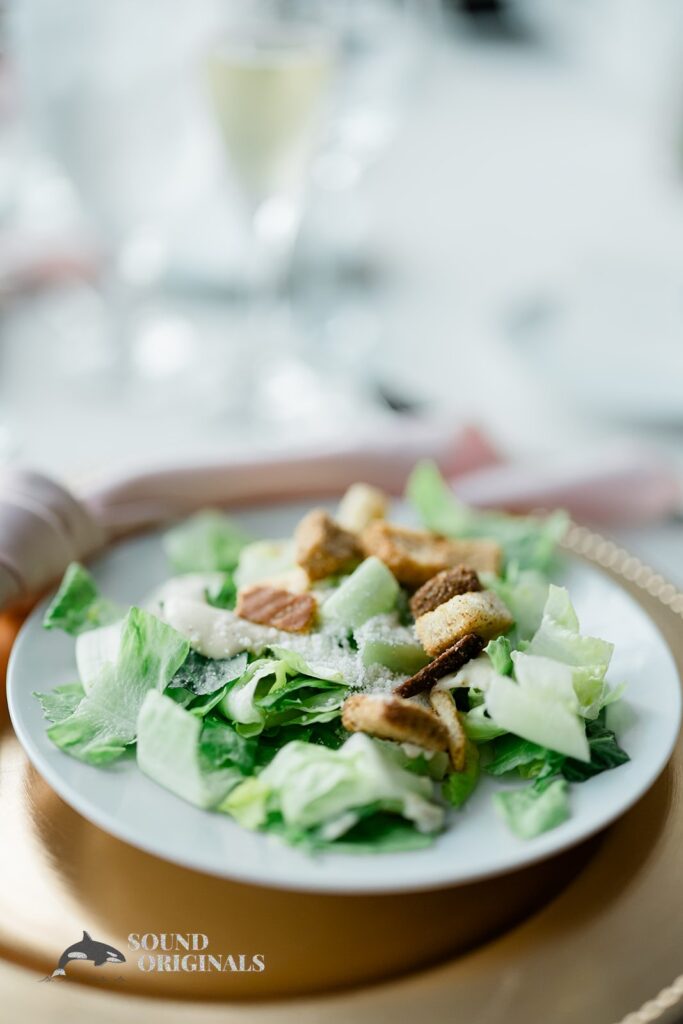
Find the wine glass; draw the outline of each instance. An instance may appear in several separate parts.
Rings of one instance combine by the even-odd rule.
[[[241,201],[247,230],[243,254],[243,316],[240,328],[231,331],[234,372],[239,376],[241,401],[228,412],[252,429],[269,416],[286,420],[296,409],[303,413],[311,387],[310,368],[306,368],[305,338],[297,334],[286,288],[293,250],[304,211],[311,165],[325,117],[328,92],[334,69],[335,49],[332,35],[313,20],[314,4],[303,18],[291,5],[251,2],[244,8],[238,6],[222,32],[207,49],[203,73],[217,129],[224,147],[227,164]],[[286,382],[287,402],[272,402],[275,379]]]
[[[334,53],[331,37],[309,21],[292,17],[287,6],[276,7],[250,3],[248,16],[234,20],[210,49],[206,59],[206,80],[219,132],[225,147],[230,168],[242,198],[249,229],[249,250],[246,254],[248,284],[253,290],[273,288],[286,274],[289,258],[301,222],[311,160],[315,149],[327,88],[331,77]]]

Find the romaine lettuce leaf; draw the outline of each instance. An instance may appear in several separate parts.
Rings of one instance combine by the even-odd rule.
[[[249,543],[241,550],[237,567],[235,571],[235,582],[238,587],[243,587],[290,572],[297,567],[295,556],[295,545],[292,539],[284,540],[262,540]]]
[[[600,639],[581,635],[579,631],[579,622],[566,589],[551,584],[541,623],[526,649],[526,655],[550,659],[571,667],[572,684],[584,718],[595,718],[602,706],[610,699],[615,699],[604,680],[613,651],[613,644]]]
[[[532,568],[544,571],[551,565],[556,545],[566,532],[569,517],[559,510],[544,518],[529,516],[513,516],[498,512],[474,510],[459,502],[441,475],[436,464],[430,461],[420,461],[414,469],[407,483],[407,498],[417,511],[423,523],[427,528],[451,537],[486,537],[499,541],[504,551],[506,564],[515,563],[522,569]]]
[[[289,843],[304,849],[308,853],[329,852],[347,854],[371,854],[403,852],[428,847],[434,840],[433,834],[420,832],[410,823],[398,815],[377,810],[376,804],[355,811],[352,817],[356,821],[336,839],[328,838],[325,828],[303,830],[282,828],[280,835]],[[351,816],[338,823],[343,827],[351,820]]]
[[[226,725],[220,726],[220,733],[212,726],[206,726],[196,717],[169,698],[155,690],[150,690],[146,693],[137,722],[137,761],[141,770],[156,782],[192,804],[204,808],[214,807],[244,776],[244,771],[253,768],[253,757],[247,757],[246,741],[242,740]]]
[[[541,623],[549,591],[549,583],[545,574],[535,569],[521,569],[514,563],[509,565],[503,578],[491,573],[481,573],[481,578],[486,587],[495,591],[509,609],[515,621],[514,637],[515,643],[531,638]]]
[[[478,744],[487,742],[505,734],[507,730],[497,725],[486,712],[485,703],[472,708],[467,712],[461,714],[461,719],[465,733],[471,741]]]
[[[74,636],[115,621],[123,616],[123,609],[112,602],[102,597],[92,576],[81,564],[74,562],[68,566],[56,595],[50,604],[43,619],[43,628],[48,629],[61,629]]]
[[[590,761],[586,762],[562,755],[539,745],[509,734],[492,743],[493,756],[488,762],[484,770],[491,775],[502,775],[513,772],[524,778],[540,781],[560,774],[569,782],[581,782],[602,772],[619,766],[629,760],[629,756],[620,746],[613,731],[605,726],[605,715],[602,711],[599,718],[588,723],[586,730],[590,753]]]
[[[557,779],[542,788],[532,785],[522,789],[500,792],[494,794],[494,806],[515,834],[524,839],[530,839],[563,823],[570,815],[567,782],[563,779]]]
[[[589,764],[569,758],[565,760],[562,766],[562,773],[567,780],[573,782],[581,782],[603,771],[612,769],[630,760],[629,756],[620,745],[613,730],[609,729],[605,724],[605,714],[602,710],[599,717],[587,724],[587,734],[591,757]]]
[[[191,651],[169,684],[170,689],[184,687],[192,691],[195,695],[202,696],[214,693],[229,683],[241,677],[247,668],[248,656],[246,651],[227,659],[209,659],[194,651]]]
[[[163,539],[163,545],[167,556],[176,571],[183,573],[210,571],[229,571],[234,569],[237,564],[241,551],[249,541],[249,537],[238,524],[225,514],[215,510],[206,510],[195,515],[166,533]]]
[[[588,762],[590,755],[583,721],[569,703],[554,693],[540,688],[525,687],[505,676],[495,676],[486,692],[486,709],[496,725],[522,738],[560,753]]]
[[[343,683],[343,676],[340,670],[330,669],[329,665],[320,665],[304,658],[302,654],[281,646],[271,645],[269,649],[276,658],[283,663],[287,674],[303,675],[332,682]]]
[[[212,716],[205,721],[200,734],[199,751],[200,764],[205,771],[215,770],[228,766],[238,767],[244,776],[251,774],[255,767],[258,741],[240,736],[228,723]]]
[[[89,691],[70,716],[48,728],[48,734],[54,743],[71,756],[93,764],[103,764],[120,757],[135,739],[138,715],[148,690],[163,691],[189,653],[189,643],[172,629],[149,613],[133,606],[124,620],[118,656],[114,664],[105,664]]]
[[[472,741],[467,743],[465,767],[462,772],[451,772],[446,779],[442,787],[442,795],[451,805],[457,808],[462,807],[471,796],[478,782],[480,774],[480,758],[478,749]]]
[[[526,653],[553,658],[566,664],[589,670],[592,675],[604,678],[613,652],[613,644],[601,639],[580,635],[579,630],[579,623],[566,589],[551,584],[541,623],[526,649]]]
[[[117,660],[118,656],[124,619],[122,618],[116,622],[86,631],[77,636],[75,644],[75,654],[79,677],[87,693],[106,664],[112,664]]]
[[[234,610],[236,605],[237,593],[237,587],[233,573],[225,573],[219,586],[211,587],[207,587],[204,592],[207,603],[213,607],[223,609]]]
[[[51,722],[60,722],[71,715],[85,695],[85,690],[79,681],[74,683],[64,684],[47,693],[34,692],[33,696],[39,701],[45,718]]]
[[[508,734],[493,743],[493,757],[489,760],[484,769],[487,774],[499,776],[515,772],[524,778],[544,778],[558,773],[566,759],[564,756],[527,740]]]
[[[258,777],[248,779],[234,790],[219,807],[247,828],[260,828],[309,830],[326,827],[325,839],[338,839],[357,824],[359,811],[371,805],[380,811],[402,816],[423,833],[434,833],[442,827],[444,812],[433,800],[433,783],[427,778],[404,769],[386,746],[361,733],[353,734],[337,751],[307,743],[292,742],[284,746]]]
[[[228,719],[236,723],[240,732],[245,735],[256,735],[265,729],[270,730],[288,726],[330,722],[339,717],[342,704],[348,689],[345,684],[330,680],[310,677],[299,673],[296,667],[304,662],[290,652],[283,652],[290,656],[283,658],[268,658],[258,659],[250,664],[242,677],[228,689],[220,703],[220,710]]]
[[[511,656],[511,649],[510,640],[505,636],[501,636],[488,642],[484,650],[490,659],[495,672],[502,675],[512,675],[513,663]]]

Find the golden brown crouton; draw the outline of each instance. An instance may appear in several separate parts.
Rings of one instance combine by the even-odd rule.
[[[374,520],[362,533],[361,542],[366,554],[376,556],[386,564],[400,583],[413,588],[420,587],[439,572],[464,563],[477,571],[499,571],[502,553],[500,546],[496,542],[484,539],[448,539],[429,531],[412,529],[388,523],[382,520]]]
[[[280,589],[256,584],[240,590],[237,597],[236,614],[240,617],[259,624],[268,625],[284,631],[296,633],[308,632],[314,622],[317,610],[317,601],[309,594],[296,594]]]
[[[342,709],[342,723],[347,730],[353,732],[363,732],[380,738],[403,742],[409,742],[430,750],[446,750],[448,745],[448,730],[436,715],[426,709],[397,698],[360,694],[354,694],[347,698]]]
[[[461,720],[451,693],[445,689],[440,691],[433,691],[430,695],[430,702],[434,710],[447,729],[448,735],[448,749],[453,769],[458,772],[463,771],[466,763],[467,739]]]
[[[312,580],[321,579],[351,568],[362,558],[362,552],[355,536],[335,523],[324,509],[313,509],[300,521],[295,531],[295,556],[297,564],[305,569]]]
[[[389,501],[384,492],[373,486],[363,483],[355,483],[349,487],[340,502],[336,517],[336,522],[345,529],[355,533],[360,533],[372,521],[378,519],[384,519],[388,510]]]
[[[416,619],[416,632],[425,650],[432,656],[439,655],[458,640],[468,634],[473,633],[486,640],[490,640],[506,632],[513,624],[513,617],[501,599],[492,590],[458,595]]]
[[[484,642],[480,637],[473,634],[467,634],[426,665],[415,674],[394,688],[394,692],[398,697],[408,698],[432,688],[438,680],[444,676],[452,674],[458,671],[471,660],[479,656],[483,650]]]
[[[419,588],[410,600],[410,609],[415,619],[438,606],[456,595],[469,592],[480,591],[482,587],[477,573],[469,567],[464,565],[459,565],[441,572],[434,576]]]

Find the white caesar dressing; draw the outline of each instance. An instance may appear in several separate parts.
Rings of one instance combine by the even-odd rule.
[[[259,654],[269,645],[283,642],[283,638],[289,639],[290,635],[273,628],[252,623],[237,616],[234,612],[215,608],[199,600],[176,596],[165,599],[160,615],[163,620],[188,640],[193,648],[206,657],[218,659],[229,658],[242,651]]]
[[[339,678],[352,687],[361,687],[371,692],[388,692],[407,676],[395,673],[380,665],[364,666],[358,651],[350,649],[347,643],[341,642],[337,631],[329,627],[309,634],[294,634],[257,624],[241,618],[231,611],[214,608],[201,601],[179,596],[165,598],[159,617],[188,640],[194,650],[209,658],[227,658],[245,650],[258,656],[268,647],[282,648],[299,654],[304,660],[311,675],[319,674],[323,678]]]
[[[218,590],[225,579],[225,574],[218,572],[206,572],[202,573],[192,573],[176,576],[166,581],[152,591],[144,603],[144,607],[152,613],[160,617],[165,603],[174,598],[183,598],[206,603],[205,595],[207,590],[211,591]]]

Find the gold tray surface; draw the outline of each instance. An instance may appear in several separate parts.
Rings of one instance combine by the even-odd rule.
[[[501,878],[449,890],[396,896],[333,896],[282,892],[216,879],[163,862],[104,833],[63,803],[31,767],[13,734],[4,700],[0,715],[0,1017],[9,1024],[40,1019],[47,1024],[78,1021],[205,1024],[260,1021],[276,1024],[346,1024],[347,1020],[412,1024],[417,1019],[468,1024],[673,1024],[683,1007],[683,890],[680,852],[683,847],[683,741],[680,737],[670,764],[645,798],[600,836],[550,861]],[[683,595],[638,560],[587,529],[572,527],[565,546],[617,578],[653,618],[670,645],[683,677]],[[144,973],[136,969],[125,936],[134,933],[202,932],[210,936],[210,951],[266,955],[264,973]],[[53,969],[62,950],[80,937],[83,928],[127,953],[130,964],[93,970],[90,963],[69,965],[69,978],[36,984]],[[21,615],[0,617],[0,654],[3,670]]]

